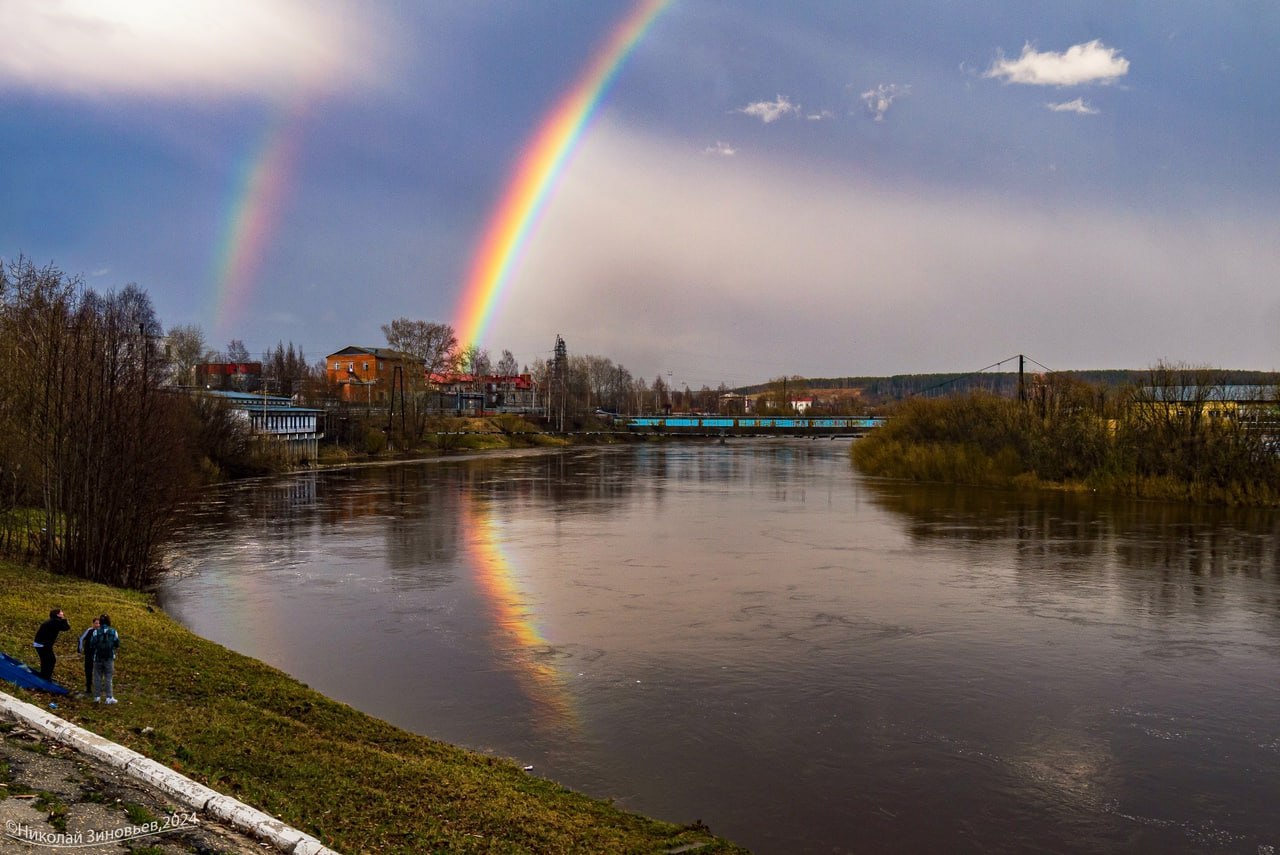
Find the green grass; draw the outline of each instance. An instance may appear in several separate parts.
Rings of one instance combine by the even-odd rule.
[[[699,854],[745,851],[711,836],[701,824],[682,826],[635,815],[527,773],[512,761],[478,754],[397,728],[323,696],[277,670],[193,635],[157,609],[147,595],[62,577],[0,560],[0,649],[31,662],[30,638],[51,607],[63,607],[74,630],[58,639],[56,680],[75,688],[82,679],[81,662],[74,652],[75,637],[92,615],[107,612],[123,636],[115,678],[118,705],[107,707],[76,697],[58,699],[58,714],[271,814],[343,852],[655,853],[706,842]],[[49,698],[4,684],[0,688],[45,708]]]
[[[121,804],[130,822],[135,825],[142,825],[157,819],[145,806],[131,802]]]
[[[47,813],[47,822],[58,832],[66,832],[66,819],[69,807],[59,799],[58,795],[41,790],[33,803],[34,807]]]

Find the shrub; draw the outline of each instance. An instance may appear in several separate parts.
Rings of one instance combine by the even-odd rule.
[[[1208,417],[1179,401],[1155,400],[1132,389],[1121,407],[1111,413],[1102,393],[1078,382],[1051,379],[1036,387],[1029,401],[1021,402],[979,393],[940,399],[909,399],[896,408],[885,425],[852,445],[852,462],[866,474],[919,480],[994,486],[1026,487],[1038,484],[1077,485],[1107,492],[1145,497],[1233,504],[1280,504],[1280,456],[1267,447],[1263,432],[1243,417]]]
[[[365,430],[364,437],[364,449],[368,454],[373,455],[382,453],[387,448],[387,439],[385,434],[381,429],[370,427]]]

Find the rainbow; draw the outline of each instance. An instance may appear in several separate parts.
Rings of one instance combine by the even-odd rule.
[[[477,248],[453,323],[461,345],[476,344],[482,339],[500,301],[510,273],[515,266],[556,181],[607,90],[631,52],[671,0],[639,0],[629,15],[614,29],[566,95],[562,97],[540,125],[523,152]]]
[[[267,243],[279,219],[282,201],[298,150],[305,105],[299,103],[294,109],[277,115],[266,129],[260,140],[238,166],[226,218],[221,225],[213,277],[213,309],[215,341],[237,336],[235,327],[242,319]]]
[[[561,673],[549,660],[551,646],[535,624],[527,603],[528,599],[520,589],[513,565],[502,549],[499,525],[492,516],[484,499],[464,490],[460,504],[460,531],[467,533],[463,548],[493,621],[492,637],[496,653],[502,661],[514,666],[514,672],[525,694],[532,702],[536,712],[534,723],[562,734],[576,732],[580,727],[579,717]]]

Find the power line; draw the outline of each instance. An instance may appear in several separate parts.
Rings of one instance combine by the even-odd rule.
[[[1016,354],[980,369],[947,379],[924,389],[911,393],[910,397],[927,394],[933,391],[946,386],[959,383],[965,380],[1001,366],[1009,362],[1020,359],[1031,362],[1048,373],[1055,373],[1052,369],[1033,359],[1022,354]]]

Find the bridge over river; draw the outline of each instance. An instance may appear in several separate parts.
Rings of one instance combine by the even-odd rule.
[[[860,436],[884,423],[884,418],[826,417],[811,418],[793,417],[654,416],[620,419],[619,423],[631,432],[687,436],[722,437],[733,436],[813,436],[846,437]]]

